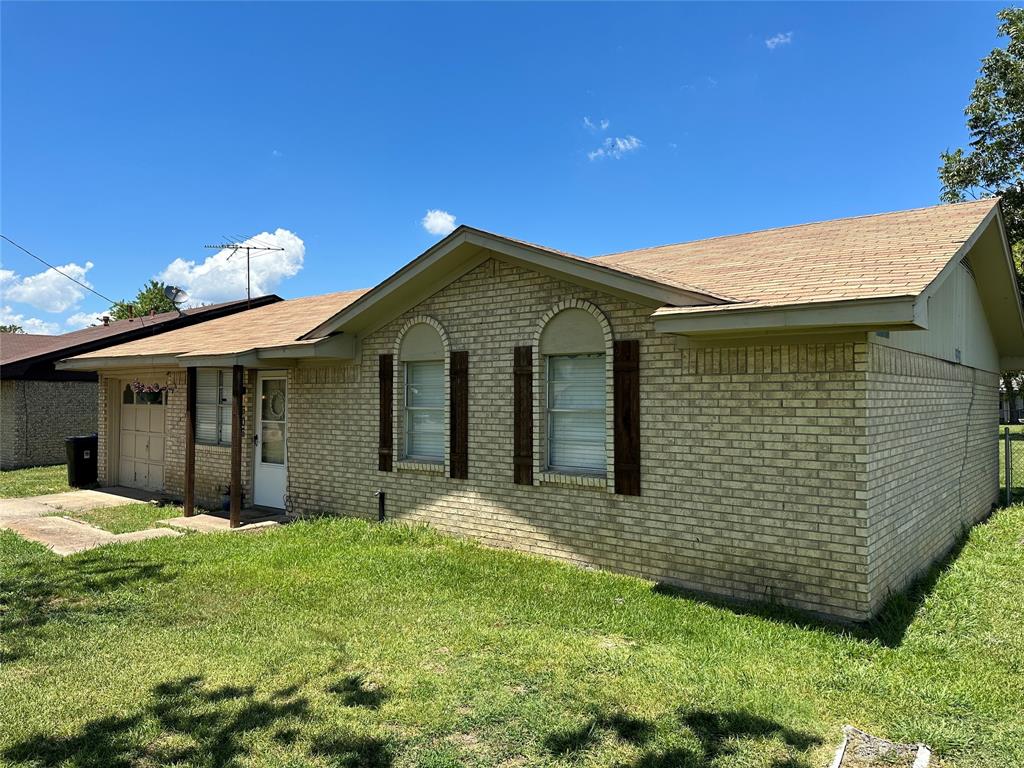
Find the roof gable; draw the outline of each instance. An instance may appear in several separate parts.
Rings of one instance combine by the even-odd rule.
[[[361,334],[380,326],[488,259],[498,257],[538,272],[656,306],[661,305],[706,305],[731,301],[729,297],[694,285],[678,276],[661,277],[640,268],[627,269],[498,235],[463,225],[337,314],[308,333],[304,338],[311,339],[339,332]]]

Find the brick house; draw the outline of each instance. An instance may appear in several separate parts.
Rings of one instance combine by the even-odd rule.
[[[217,506],[229,487],[233,517],[244,504],[283,509],[295,515],[334,514],[421,522],[480,541],[632,574],[719,596],[776,602],[846,620],[865,620],[951,547],[962,530],[987,515],[997,494],[998,369],[1024,356],[1024,322],[997,201],[990,200],[770,230],[584,259],[463,226],[372,289],[292,300],[74,358],[64,367],[100,372],[100,474],[106,483],[126,483],[140,434],[156,429],[167,435],[162,489],[191,505]],[[138,405],[123,396],[133,378],[167,386],[161,405]]]
[[[60,335],[0,333],[0,470],[65,463],[64,437],[89,434],[97,432],[97,412],[98,378],[96,373],[87,371],[57,370],[55,363],[64,358],[159,334],[244,310],[248,303],[243,300],[150,315],[138,318],[110,321]],[[251,300],[251,305],[259,306],[282,300],[277,295],[270,295]]]

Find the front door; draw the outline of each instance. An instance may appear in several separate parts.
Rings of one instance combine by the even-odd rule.
[[[267,374],[259,373],[257,381],[258,400],[256,404],[256,437],[254,471],[254,504],[259,506],[284,509],[287,477],[287,380],[284,374]]]

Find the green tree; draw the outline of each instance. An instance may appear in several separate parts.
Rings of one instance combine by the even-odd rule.
[[[0,333],[5,333],[24,334],[25,332],[21,326],[13,324],[4,324],[0,326]]]
[[[138,293],[132,302],[117,302],[111,307],[110,316],[116,320],[147,315],[152,311],[159,313],[175,310],[175,305],[165,296],[164,291],[166,286],[163,282],[151,279]]]
[[[939,174],[943,186],[942,199],[948,202],[957,202],[973,198],[1000,195],[1010,243],[1024,242],[1024,9],[1008,8],[996,14],[1001,22],[998,28],[999,35],[1008,38],[1007,48],[997,48],[984,58],[965,113],[970,136],[969,149],[960,148],[942,153]]]
[[[965,113],[970,136],[969,149],[960,148],[942,153],[939,174],[942,185],[942,199],[947,202],[999,195],[1017,272],[1018,287],[1024,292],[1024,273],[1021,268],[1024,257],[1024,9],[1007,8],[999,11],[999,35],[1008,39],[1007,48],[996,48],[984,58]],[[1003,384],[1008,400],[1010,421],[1019,421],[1015,396],[1021,385],[1021,371],[1003,371]]]

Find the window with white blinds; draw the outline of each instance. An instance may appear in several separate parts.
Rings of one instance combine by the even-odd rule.
[[[443,462],[444,430],[444,362],[438,361],[405,362],[405,396],[404,400],[405,432],[405,458],[430,462]]]
[[[196,406],[196,441],[205,444],[230,446],[231,442],[231,369],[199,369],[197,373]]]
[[[605,390],[605,356],[600,354],[551,356],[546,358],[547,378],[547,464],[551,470],[576,473],[604,473],[606,469],[605,426],[606,401]]]

